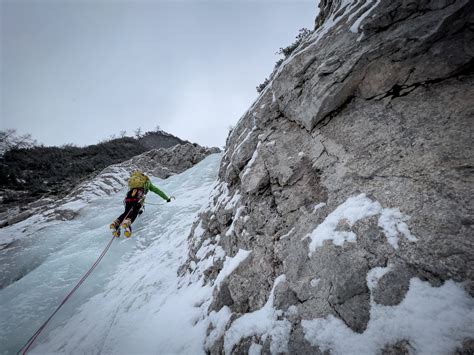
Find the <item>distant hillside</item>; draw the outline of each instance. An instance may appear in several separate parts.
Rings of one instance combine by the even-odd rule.
[[[141,138],[125,137],[119,138],[97,144],[84,147],[67,146],[59,147],[48,147],[40,146],[29,148],[13,149],[6,152],[0,159],[0,184],[2,204],[3,209],[10,204],[32,201],[44,195],[62,196],[80,182],[110,165],[121,162],[149,150],[159,148],[166,148],[180,144],[188,143],[164,131],[146,132]]]

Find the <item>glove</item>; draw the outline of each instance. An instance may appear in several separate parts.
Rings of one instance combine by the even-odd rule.
[[[168,203],[171,202],[171,198],[169,198],[165,201]]]

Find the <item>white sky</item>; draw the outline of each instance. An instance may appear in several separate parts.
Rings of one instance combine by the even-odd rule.
[[[0,130],[15,128],[20,133],[31,133],[38,141],[48,145],[71,143],[81,145],[92,144],[126,129],[130,134],[138,127],[150,131],[158,125],[164,130],[190,141],[209,146],[224,146],[229,126],[235,124],[257,96],[255,88],[270,74],[279,56],[275,54],[279,48],[291,44],[301,27],[313,28],[317,9],[317,1],[273,1],[269,0],[241,1],[165,1],[137,0],[133,1],[104,0],[1,0],[1,26],[1,102]]]

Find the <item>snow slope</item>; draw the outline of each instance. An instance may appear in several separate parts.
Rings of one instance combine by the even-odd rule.
[[[70,352],[81,353],[110,353],[119,354],[143,352],[202,353],[207,323],[195,327],[191,324],[204,314],[203,299],[209,299],[212,288],[199,286],[178,288],[177,269],[187,256],[187,238],[197,213],[207,202],[217,174],[220,155],[212,155],[191,169],[165,180],[152,179],[154,183],[167,193],[177,197],[169,205],[151,192],[146,201],[160,205],[148,205],[144,214],[136,220],[133,238],[116,240],[100,265],[49,324],[32,349],[32,353]],[[9,269],[24,269],[24,273],[14,275],[17,280],[0,290],[0,354],[15,353],[43,322],[99,255],[109,240],[108,224],[123,211],[122,201],[125,189],[108,197],[93,201],[74,220],[52,223],[35,234],[2,251],[2,274]]]

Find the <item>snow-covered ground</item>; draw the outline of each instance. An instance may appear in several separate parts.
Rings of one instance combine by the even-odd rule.
[[[82,353],[192,353],[202,352],[206,324],[194,328],[192,324],[203,312],[199,305],[199,293],[208,300],[210,288],[178,288],[177,269],[187,256],[187,238],[197,213],[207,202],[216,178],[221,155],[212,155],[194,167],[183,173],[164,180],[152,179],[156,185],[177,199],[168,204],[152,193],[148,194],[147,201],[158,205],[148,205],[145,211],[134,224],[134,234],[132,239],[116,239],[108,253],[94,272],[52,320],[32,348],[32,353],[49,353],[53,352]],[[92,202],[73,221],[57,221],[32,234],[21,239],[1,251],[3,278],[10,270],[10,279],[4,281],[5,287],[0,290],[0,353],[16,353],[49,315],[95,260],[109,241],[110,235],[108,224],[122,212],[125,189],[112,195]],[[16,230],[5,228],[1,233],[8,233]]]

